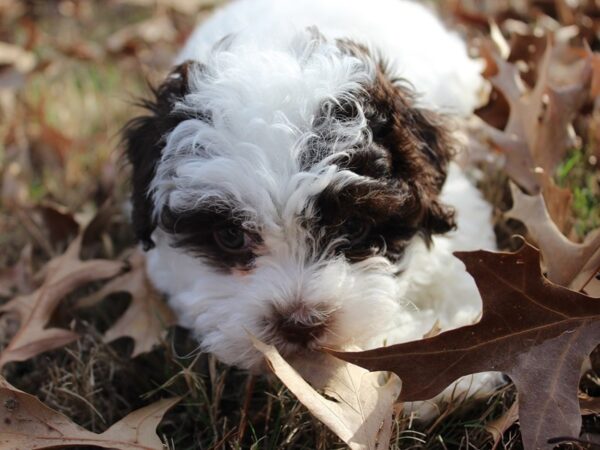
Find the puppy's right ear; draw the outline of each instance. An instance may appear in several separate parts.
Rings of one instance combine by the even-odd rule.
[[[132,221],[136,237],[142,244],[146,251],[155,245],[150,236],[156,227],[156,222],[153,216],[153,203],[149,189],[161,157],[165,136],[186,118],[185,114],[173,111],[175,103],[189,93],[188,74],[192,66],[200,63],[188,61],[174,68],[167,78],[157,89],[153,89],[154,99],[141,101],[141,106],[147,110],[148,114],[130,120],[124,127],[122,140],[124,145],[127,158],[132,167]]]

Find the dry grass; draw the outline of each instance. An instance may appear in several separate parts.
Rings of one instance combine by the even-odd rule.
[[[137,111],[131,101],[148,93],[147,84],[157,81],[168,69],[171,57],[193,28],[196,16],[145,1],[0,1],[0,40],[21,46],[36,56],[36,67],[28,77],[0,92],[0,171],[2,175],[0,214],[0,268],[14,264],[28,242],[33,244],[33,266],[38,269],[53,254],[64,248],[65,242],[49,232],[30,205],[51,201],[83,214],[95,210],[109,196],[122,205],[127,188],[118,149],[118,130]],[[311,416],[277,380],[262,377],[251,381],[246,373],[217,364],[211,357],[197,352],[195,342],[184,329],[172,328],[164,343],[152,352],[131,360],[132,343],[124,339],[110,345],[101,342],[101,333],[125,309],[128,298],[112,296],[91,310],[75,313],[67,300],[54,319],[56,324],[75,327],[83,338],[66,348],[47,353],[26,362],[10,364],[4,372],[8,380],[92,431],[100,432],[131,411],[165,395],[185,395],[185,400],[168,414],[158,430],[170,449],[331,449],[345,447]],[[462,449],[490,448],[491,437],[482,429],[486,422],[502,414],[515,396],[513,388],[507,388],[487,401],[473,401],[444,405],[440,419],[426,426],[407,419],[398,419],[392,448]],[[587,201],[598,194],[595,174],[585,165],[584,150],[574,152],[557,177],[567,185],[581,191],[577,227],[584,230],[598,225],[598,201]],[[123,215],[116,216],[101,245],[91,251],[113,257],[133,242]],[[118,46],[114,42],[117,31],[151,18],[166,18],[173,28],[159,30],[156,40],[133,34]],[[504,181],[501,177],[486,192],[496,205],[505,206]],[[509,431],[499,448],[521,449],[517,428]],[[14,327],[6,316],[1,324],[0,346],[5,345]],[[200,16],[210,10],[210,5],[199,9]],[[578,174],[567,182],[565,173]],[[5,82],[0,71],[0,88]],[[514,230],[510,224],[503,232]]]

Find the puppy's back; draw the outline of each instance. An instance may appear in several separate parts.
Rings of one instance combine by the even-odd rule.
[[[234,35],[247,45],[286,50],[292,49],[299,32],[313,26],[328,39],[350,39],[367,46],[387,62],[396,76],[405,80],[415,88],[422,106],[463,115],[469,114],[476,107],[478,94],[481,88],[480,64],[468,57],[465,44],[458,35],[447,30],[431,12],[421,4],[405,0],[291,0],[237,0],[223,8],[198,27],[178,57],[178,62],[189,59],[204,61],[213,47],[228,35]]]

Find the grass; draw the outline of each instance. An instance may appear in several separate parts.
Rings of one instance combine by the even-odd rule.
[[[559,186],[569,189],[573,194],[572,205],[573,227],[576,234],[579,239],[600,226],[600,176],[597,169],[598,165],[597,156],[593,155],[591,149],[595,146],[591,144],[587,147],[573,149],[565,158],[563,162],[557,169],[555,177]]]

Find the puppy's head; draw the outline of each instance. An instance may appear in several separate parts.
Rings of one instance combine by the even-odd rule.
[[[138,237],[148,251],[149,271],[154,283],[168,294],[182,324],[195,330],[203,348],[228,363],[252,369],[262,361],[250,342],[248,332],[275,345],[285,354],[307,347],[360,345],[385,331],[402,309],[402,271],[410,262],[406,255],[410,243],[420,239],[429,243],[432,235],[453,228],[453,213],[438,200],[453,146],[440,116],[417,106],[408,86],[391,78],[382,61],[357,44],[341,41],[329,42],[312,31],[281,48],[267,51],[231,39],[217,47],[203,63],[187,62],[177,67],[155,93],[155,100],[147,103],[150,114],[133,120],[125,130],[126,151],[133,168],[133,223]]]

